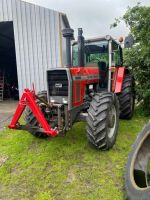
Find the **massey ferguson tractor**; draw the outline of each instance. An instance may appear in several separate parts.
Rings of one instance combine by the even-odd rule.
[[[47,90],[36,95],[34,90],[25,89],[13,118],[8,128],[17,129],[24,128],[29,130],[34,135],[38,137],[45,137],[50,136],[54,137],[58,135],[63,134],[71,128],[75,122],[86,121],[86,129],[88,141],[96,148],[106,150],[111,148],[115,143],[118,130],[119,118],[125,119],[129,119],[132,117],[134,108],[134,81],[132,76],[127,68],[123,66],[122,49],[119,43],[116,42],[112,37],[108,35],[104,37],[87,40],[84,39],[82,29],[78,29],[78,40],[71,45],[71,42],[74,37],[74,30],[67,28],[62,31],[63,37],[66,37],[66,65],[62,68],[51,69],[47,70]],[[25,109],[25,116],[26,126],[24,127],[17,122]]]

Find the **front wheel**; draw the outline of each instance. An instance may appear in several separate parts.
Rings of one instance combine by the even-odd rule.
[[[116,95],[108,92],[104,92],[106,93],[98,93],[94,96],[89,108],[88,112],[87,123],[87,136],[89,141],[92,145],[98,149],[108,150],[109,149],[113,146],[116,140],[117,132],[118,132],[119,116],[119,109],[118,104],[119,106],[118,100]]]
[[[129,156],[127,165],[126,170],[125,179],[126,199],[131,200],[149,200],[150,198],[150,123],[142,130],[133,146],[132,151]]]
[[[28,106],[25,110],[25,120],[26,124],[32,127],[36,127],[35,129],[31,129],[31,134],[39,138],[43,138],[48,137],[45,133],[41,132],[40,129],[37,128],[40,128],[40,125],[37,119],[34,115],[32,111],[31,111],[29,107]],[[44,104],[40,104],[42,103],[38,100],[36,100],[36,102],[43,114],[46,119],[47,115],[45,112],[45,108]],[[47,102],[47,92],[45,91],[40,92],[38,93],[38,97],[39,97],[45,101]]]

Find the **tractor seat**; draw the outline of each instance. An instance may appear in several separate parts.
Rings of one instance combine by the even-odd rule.
[[[99,69],[102,71],[107,72],[105,71],[107,70],[106,63],[102,61],[101,61],[99,62],[98,63]]]

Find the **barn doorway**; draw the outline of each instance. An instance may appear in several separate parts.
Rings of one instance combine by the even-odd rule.
[[[18,79],[17,70],[16,57],[15,44],[14,33],[13,22],[0,22],[0,81],[1,85],[0,90],[0,98],[4,100],[13,99],[18,100],[19,97],[18,92]],[[2,90],[2,86],[3,84],[3,88]]]

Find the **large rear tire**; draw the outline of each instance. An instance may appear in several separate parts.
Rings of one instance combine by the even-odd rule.
[[[128,74],[126,74],[123,82],[122,91],[119,95],[118,98],[119,96],[120,110],[120,118],[123,119],[131,119],[133,115],[134,110],[135,98],[134,83],[134,79],[132,75]]]
[[[89,108],[88,112],[87,123],[87,136],[89,141],[95,148],[100,149],[107,150],[111,148],[114,144],[115,143],[118,130],[119,119],[119,110],[118,106],[119,104],[116,95],[108,92],[104,92],[106,93],[99,93],[94,96]]]
[[[30,126],[31,127],[39,127],[39,123],[33,113],[29,108],[28,106],[25,110],[25,120],[26,124]],[[35,136],[39,138],[43,138],[48,137],[47,135],[35,128],[36,129],[32,128],[30,132]],[[40,92],[36,95],[45,101],[47,102],[47,92],[45,91],[41,91],[43,92]],[[43,103],[42,105],[41,102],[38,100],[36,100],[37,105],[38,105],[45,117],[46,117],[46,113],[44,113]]]
[[[144,127],[144,128],[138,136],[137,140],[136,141],[133,146],[132,150],[129,156],[126,168],[125,181],[126,199],[131,200],[149,200],[150,198],[150,122],[148,125]]]

